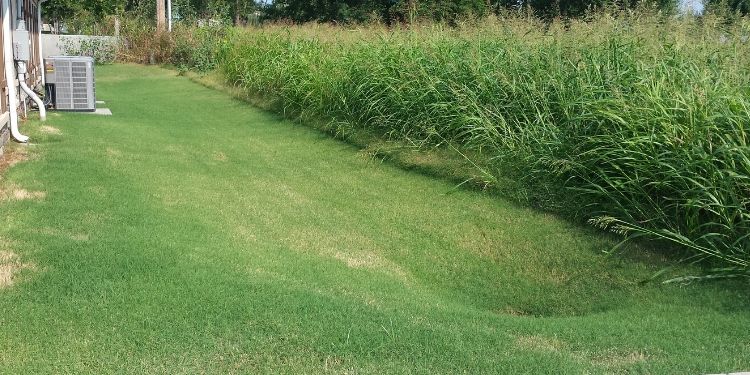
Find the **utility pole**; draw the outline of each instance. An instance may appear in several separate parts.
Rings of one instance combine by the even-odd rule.
[[[164,31],[165,29],[166,14],[165,5],[165,0],[157,0],[156,7],[156,17],[157,31]]]
[[[167,0],[167,8],[166,10],[167,14],[167,18],[168,22],[167,23],[168,27],[167,29],[170,33],[172,30],[172,0]]]

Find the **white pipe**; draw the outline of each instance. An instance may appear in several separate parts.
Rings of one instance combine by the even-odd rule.
[[[46,121],[46,108],[42,100],[28,86],[25,81],[26,71],[26,62],[22,61],[18,61],[18,76],[19,84],[21,88],[37,105],[39,112],[41,121]]]
[[[168,27],[168,31],[171,32],[172,30],[172,4],[171,0],[167,0],[167,11]]]
[[[16,4],[16,8],[17,8],[15,13],[16,15],[16,28],[25,30],[25,20],[24,18],[25,14],[25,10],[23,6],[23,0],[17,0]],[[23,25],[23,27],[20,26]]]
[[[46,85],[46,68],[44,63],[43,52],[42,38],[41,33],[43,25],[41,15],[42,9],[42,5],[46,0],[40,0],[37,5],[37,25],[40,34],[37,39],[38,58],[40,66],[41,82],[42,86]]]
[[[17,98],[18,96],[16,87],[13,83],[15,78],[13,54],[11,42],[8,36],[12,35],[10,25],[10,0],[2,0],[2,15],[3,13],[2,23],[3,33],[6,37],[2,40],[3,46],[5,69],[5,76],[7,84],[8,94],[9,118],[10,128],[12,137],[17,141],[23,143],[27,143],[30,138],[20,133],[18,126],[18,120],[17,109],[18,103]]]

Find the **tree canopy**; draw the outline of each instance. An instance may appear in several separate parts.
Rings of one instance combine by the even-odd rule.
[[[588,9],[605,6],[633,7],[639,4],[650,3],[657,6],[674,9],[676,0],[172,0],[174,18],[182,19],[215,18],[238,23],[248,19],[255,11],[261,10],[266,19],[282,19],[294,22],[307,22],[312,21],[346,23],[379,20],[387,23],[408,22],[416,18],[452,22],[459,19],[482,15],[507,9],[527,7],[542,17],[564,16],[573,17],[583,15]],[[124,14],[154,18],[156,0],[55,0],[43,3],[46,19],[57,20],[67,20],[73,18],[84,18],[95,22],[111,15]],[[744,12],[750,11],[749,0],[723,0],[730,8]]]

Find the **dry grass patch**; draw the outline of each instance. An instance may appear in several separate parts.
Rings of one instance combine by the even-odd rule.
[[[313,230],[300,230],[290,232],[286,240],[287,244],[294,250],[303,253],[315,253],[321,256],[333,258],[342,262],[352,269],[365,269],[383,272],[406,283],[410,278],[407,272],[394,262],[381,255],[382,249],[370,238],[357,233],[320,233]]]
[[[38,233],[45,235],[66,238],[78,242],[84,242],[90,240],[90,236],[86,233],[71,233],[53,228],[45,227],[38,230]]]
[[[309,199],[305,193],[294,187],[277,181],[258,180],[260,181],[253,181],[252,184],[253,188],[266,192],[271,197],[277,197],[279,204],[305,205],[311,203],[311,199]]]
[[[512,306],[505,306],[507,307],[494,311],[497,314],[509,315],[519,317],[527,316],[531,315],[527,312],[519,309]]]
[[[61,135],[62,133],[63,132],[59,129],[55,127],[47,125],[44,125],[40,127],[40,131],[43,133],[55,135]]]
[[[42,198],[46,197],[46,192],[40,191],[30,191],[23,189],[14,189],[11,193],[11,197],[16,200],[42,199]]]
[[[214,153],[213,154],[213,158],[215,161],[219,161],[224,162],[228,160],[227,156],[222,152],[216,152]]]
[[[42,191],[30,191],[22,188],[14,184],[10,184],[9,186],[0,188],[0,200],[13,200],[17,201],[42,199],[46,197],[46,192]]]
[[[15,280],[15,276],[21,271],[25,269],[34,269],[35,265],[32,263],[25,263],[21,262],[18,255],[11,251],[0,251],[0,289],[6,288],[12,286]]]
[[[119,150],[109,147],[107,148],[106,149],[106,155],[109,157],[117,157],[121,156],[122,152]]]
[[[252,229],[245,226],[238,226],[236,229],[236,233],[240,238],[251,241],[255,241],[257,240],[257,236],[253,230]]]
[[[405,276],[398,266],[375,253],[371,251],[357,251],[355,252],[334,252],[333,257],[345,263],[350,268],[358,269],[362,268],[371,269],[385,269],[401,275],[401,276]]]
[[[4,170],[29,159],[29,152],[27,146],[16,146],[14,147],[7,147],[4,152],[0,157],[0,171]]]
[[[562,351],[566,344],[563,341],[556,338],[552,338],[538,335],[523,335],[515,337],[515,346],[521,349],[526,350],[548,352],[554,352],[556,353]]]
[[[608,351],[591,357],[591,362],[596,365],[612,369],[613,368],[619,368],[631,366],[641,363],[644,363],[651,358],[645,353],[641,351],[626,352]]]

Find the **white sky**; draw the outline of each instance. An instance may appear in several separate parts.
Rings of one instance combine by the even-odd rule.
[[[684,15],[690,14],[693,15],[701,15],[704,11],[704,7],[703,0],[679,0],[678,5],[678,13]]]

